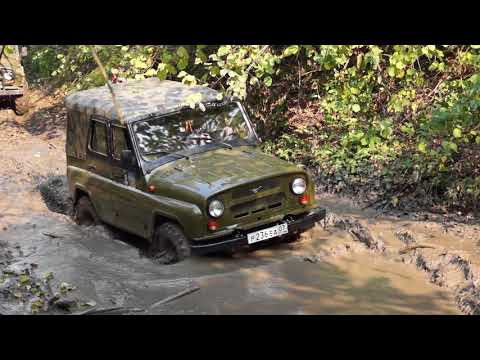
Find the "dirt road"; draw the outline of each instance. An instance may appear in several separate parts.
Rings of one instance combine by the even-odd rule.
[[[413,231],[417,240],[432,243],[458,241],[453,228],[446,238],[442,226],[434,222],[418,222],[410,219],[398,220],[375,218],[373,214],[358,210],[346,200],[324,195],[319,199],[327,209],[343,216],[354,216],[369,226],[373,234],[389,246],[389,251],[382,253],[372,250],[355,240],[349,231],[340,227],[315,228],[296,245],[276,244],[230,257],[210,256],[195,256],[181,263],[169,266],[158,265],[143,255],[144,241],[101,227],[86,228],[75,225],[68,216],[52,211],[52,204],[46,204],[37,188],[48,176],[65,174],[64,134],[61,116],[57,107],[46,104],[31,117],[17,118],[8,110],[0,110],[0,191],[0,242],[12,249],[8,269],[34,266],[37,274],[52,273],[57,284],[69,284],[68,296],[81,303],[103,307],[123,306],[143,309],[139,314],[454,314],[461,313],[451,287],[441,287],[431,283],[428,272],[419,271],[416,263],[398,256],[398,249],[405,245],[394,235],[400,227]],[[31,304],[23,304],[21,299],[2,298],[0,277],[0,313],[29,313]],[[461,242],[478,260],[478,228],[466,224]],[[158,301],[193,287],[200,287],[198,290],[166,304],[152,307]]]

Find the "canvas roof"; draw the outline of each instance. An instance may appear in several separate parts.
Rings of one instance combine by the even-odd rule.
[[[192,86],[186,85],[180,82],[165,80],[160,80],[157,78],[150,78],[143,80],[127,80],[124,82],[112,85],[117,102],[123,113],[123,122],[129,122],[143,118],[151,114],[160,115],[176,111],[185,106],[186,98],[190,95],[197,93],[202,94],[201,102],[212,102],[217,100],[218,92],[205,86]],[[98,115],[119,122],[118,115],[113,102],[112,96],[107,86],[104,86],[76,92],[68,96],[65,100],[65,104],[68,110],[74,110],[86,113],[90,115]]]

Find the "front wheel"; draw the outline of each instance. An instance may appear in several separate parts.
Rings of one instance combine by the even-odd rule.
[[[152,241],[148,249],[148,256],[163,264],[172,264],[181,261],[190,256],[191,252],[189,242],[182,229],[176,224],[169,221],[158,226],[155,231]]]

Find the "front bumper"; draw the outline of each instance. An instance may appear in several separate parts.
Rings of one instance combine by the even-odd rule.
[[[204,241],[199,241],[191,244],[191,247],[194,252],[198,254],[202,254],[226,250],[234,250],[243,247],[249,246],[247,239],[247,232],[243,231],[238,231],[227,236]],[[284,223],[288,224],[289,235],[305,231],[313,227],[316,223],[325,218],[326,214],[326,210],[323,208],[314,208],[309,213],[290,219],[284,219],[283,221],[271,223],[260,227],[248,230],[248,233]]]
[[[2,88],[1,84],[0,87],[0,97],[7,96],[22,96],[24,93],[24,89],[19,87],[13,86],[6,86]]]

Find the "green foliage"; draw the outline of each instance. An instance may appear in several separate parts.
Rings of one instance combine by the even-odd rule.
[[[195,85],[210,85],[225,94],[234,95],[246,100],[247,106],[255,118],[266,141],[265,149],[290,161],[304,161],[328,174],[344,173],[354,175],[363,170],[368,174],[380,172],[386,185],[400,180],[420,186],[427,180],[430,191],[440,195],[446,202],[456,205],[477,206],[480,190],[479,180],[480,126],[480,45],[283,45],[221,45],[215,46],[193,45],[103,45],[97,47],[98,54],[109,74],[138,79],[154,76]],[[28,67],[39,79],[71,89],[82,89],[102,84],[104,80],[93,61],[89,45],[70,46],[33,46],[29,51]],[[201,106],[199,99],[192,99],[190,106]]]

